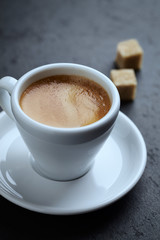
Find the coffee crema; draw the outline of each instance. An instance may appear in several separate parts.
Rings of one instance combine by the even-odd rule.
[[[47,125],[57,127],[66,127],[64,128],[81,127],[93,123],[97,121],[106,115],[109,110],[111,106],[111,102],[107,93],[100,85],[89,79],[82,76],[72,75],[55,75],[41,79],[33,83],[25,90],[21,96],[20,101],[20,105],[25,114],[34,120]]]

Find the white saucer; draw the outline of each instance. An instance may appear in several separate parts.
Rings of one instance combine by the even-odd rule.
[[[60,215],[84,213],[98,209],[108,205],[114,202],[123,196],[134,187],[142,175],[146,164],[146,147],[142,135],[132,121],[122,113],[120,112],[114,129],[100,152],[97,156],[93,168],[84,176],[76,180],[67,182],[58,182],[44,178],[34,171],[30,162],[30,155],[18,132],[14,123],[7,116],[3,111],[0,115],[0,192],[2,196],[14,203],[24,208],[43,213]]]

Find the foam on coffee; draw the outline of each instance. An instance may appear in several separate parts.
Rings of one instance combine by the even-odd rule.
[[[79,127],[87,125],[97,121],[103,117],[110,110],[111,104],[109,97],[106,91],[98,84],[91,80],[81,76],[69,75],[56,75],[54,76],[48,77],[37,81],[31,84],[23,93],[20,99],[20,105],[23,111],[30,117],[35,120],[39,122],[50,126],[59,127]]]

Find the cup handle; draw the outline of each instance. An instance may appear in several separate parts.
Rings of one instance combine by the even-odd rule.
[[[17,82],[18,81],[14,78],[9,76],[7,76],[0,79],[0,105],[2,108],[13,121],[14,119],[14,118],[11,108],[11,94],[14,87]]]

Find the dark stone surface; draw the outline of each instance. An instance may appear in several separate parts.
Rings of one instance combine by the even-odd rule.
[[[135,101],[131,103],[126,103],[121,105],[121,110],[134,121],[144,136],[148,152],[148,162],[144,173],[141,179],[131,192],[117,202],[110,206],[94,212],[87,214],[75,216],[51,216],[35,213],[16,206],[0,196],[0,239],[30,239],[38,235],[45,239],[94,239],[101,240],[105,239],[120,240],[120,239],[127,240],[156,240],[160,239],[160,109],[159,105],[160,101],[160,0],[133,0],[135,1],[123,0],[119,1],[113,0],[39,0],[35,1],[29,0],[16,0],[12,1],[8,0],[0,0],[0,77],[8,75],[18,78],[29,70],[43,64],[58,62],[72,62],[87,65],[97,69],[109,76],[110,70],[115,67],[114,62],[116,51],[116,45],[120,41],[132,38],[137,38],[144,50],[144,58],[142,70],[136,73],[138,81],[137,96]]]

